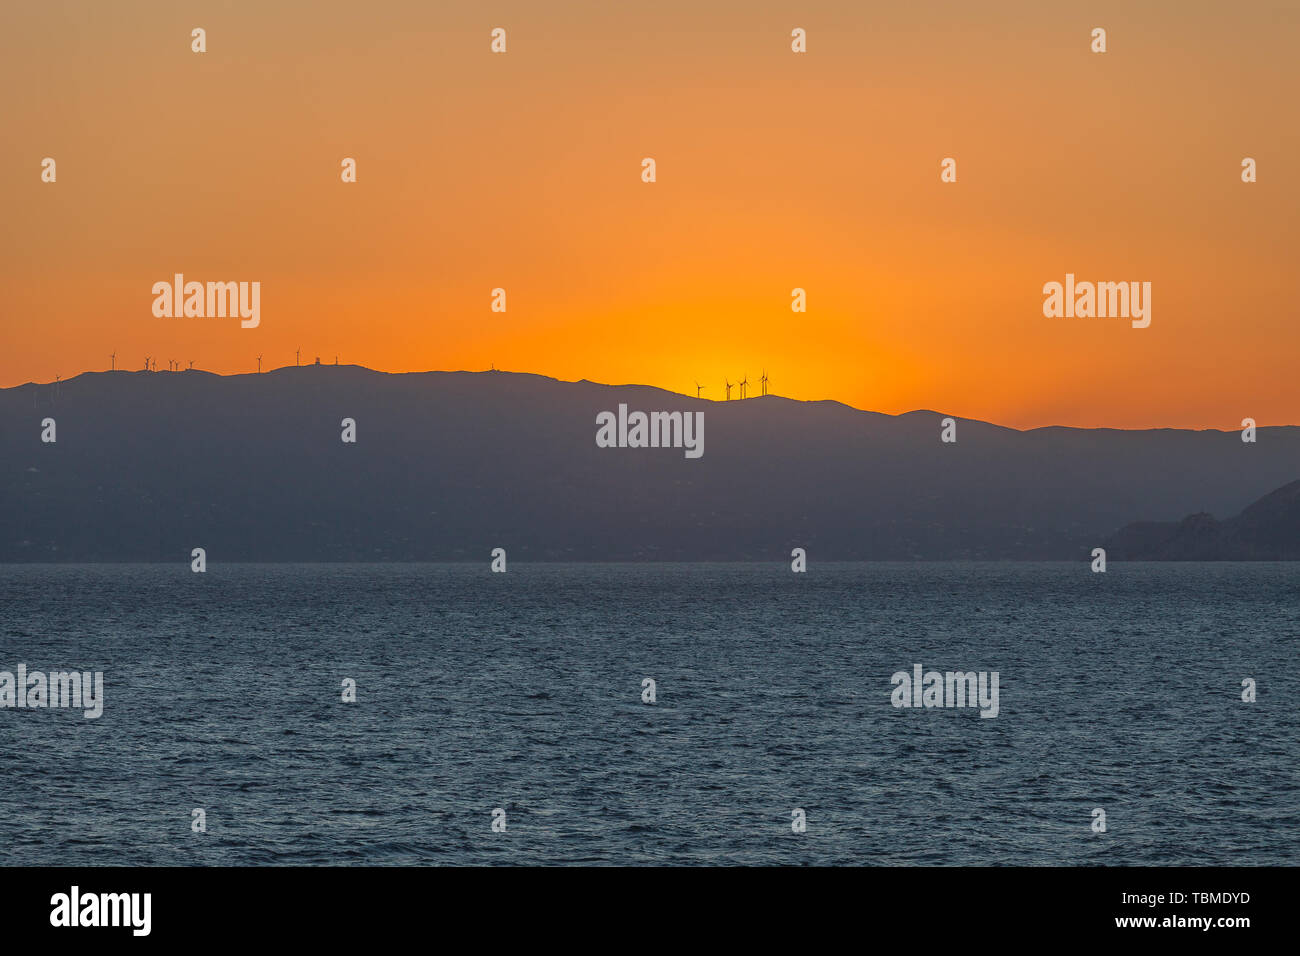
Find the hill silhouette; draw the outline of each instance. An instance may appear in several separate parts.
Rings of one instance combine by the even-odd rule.
[[[1267,490],[1297,477],[1300,427],[1259,428],[1257,444],[1242,444],[1237,432],[1044,428],[1022,431],[959,418],[955,445],[939,442],[941,414],[922,410],[892,417],[827,401],[805,402],[770,396],[730,402],[702,400],[646,386],[564,382],[538,375],[500,372],[383,373],[355,366],[303,366],[229,377],[198,371],[85,373],[63,383],[0,389],[0,561],[187,561],[191,548],[204,547],[210,561],[487,560],[491,548],[505,547],[511,560],[787,560],[792,546],[807,548],[810,559],[1079,559],[1137,515],[1168,522],[1191,512],[1235,513]],[[704,456],[694,461],[669,448],[597,448],[596,415],[621,404],[643,411],[705,411]],[[357,420],[357,444],[339,440],[344,417]],[[41,419],[57,422],[57,443],[41,443]]]
[[[1300,560],[1300,479],[1279,488],[1243,510],[1239,515],[1221,522],[1204,512],[1191,515],[1178,522],[1137,522],[1122,528],[1107,544],[1108,557],[1123,560],[1175,561],[1180,560],[1222,561],[1259,560]]]

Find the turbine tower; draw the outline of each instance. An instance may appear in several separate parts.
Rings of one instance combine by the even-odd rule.
[[[111,370],[115,370],[115,352],[110,355],[111,361]]]
[[[700,398],[700,393],[703,387],[698,381],[696,381],[697,395],[697,399]]]
[[[194,361],[190,359],[189,364],[189,369],[192,370],[193,368]]]
[[[295,362],[296,366],[300,366],[300,348],[295,351]]]
[[[743,400],[746,396],[746,391],[748,383],[747,375],[738,383],[740,390],[740,398]]]
[[[257,356],[258,373],[261,374],[261,369],[262,355]]]
[[[726,400],[730,402],[730,396],[733,385],[729,381],[724,379],[726,392]]]
[[[149,372],[150,362],[150,357],[147,356],[145,360],[144,370]]]
[[[761,377],[761,395],[768,395],[768,386],[769,378],[764,370]]]

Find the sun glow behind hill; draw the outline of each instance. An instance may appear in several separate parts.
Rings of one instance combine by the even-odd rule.
[[[0,175],[9,227],[0,238],[0,385],[66,378],[85,368],[141,367],[145,355],[226,373],[292,363],[294,352],[389,370],[509,367],[571,379],[650,383],[720,399],[724,380],[770,373],[775,393],[897,413],[924,406],[1009,425],[1236,427],[1246,415],[1265,425],[1300,421],[1291,369],[1300,344],[1291,293],[1300,189],[1284,158],[1300,154],[1300,132],[1274,108],[1300,94],[1296,9],[1262,4],[1241,9],[1174,3],[1104,5],[1091,13],[1111,31],[1110,53],[1088,52],[1089,21],[1050,5],[937,3],[882,9],[831,1],[788,11],[670,2],[645,7],[501,3],[488,22],[474,4],[393,3],[377,10],[330,0],[302,9],[253,6],[202,11],[211,45],[201,57],[188,50],[194,12],[141,1],[63,13],[57,6],[9,4],[0,14],[0,80],[10,92]],[[1110,320],[1044,319],[1041,287],[1065,274],[1153,282],[1154,324],[1144,331]],[[255,331],[208,319],[154,319],[150,285],[180,270],[200,280],[260,280],[264,319]],[[488,53],[488,29],[499,21],[511,31],[508,54]],[[787,42],[794,17],[809,31],[809,53],[792,55]],[[39,159],[58,157],[58,183],[39,182]],[[1260,160],[1259,183],[1238,180],[1244,155]],[[358,183],[339,182],[343,156],[358,158]],[[958,182],[940,184],[939,160],[957,158]],[[642,157],[657,159],[658,182],[640,182]],[[807,289],[808,313],[790,312],[792,288]],[[508,290],[508,312],[489,311],[492,288]]]

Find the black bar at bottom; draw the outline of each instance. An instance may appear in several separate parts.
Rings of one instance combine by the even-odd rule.
[[[1279,934],[1289,921],[1280,915],[1295,869],[1243,867],[1183,868],[582,868],[143,868],[13,868],[0,871],[6,943],[35,935],[56,944],[60,935],[81,945],[114,939],[129,944],[236,941],[341,944],[399,943],[411,933],[427,929],[449,944],[452,931],[492,942],[518,935],[534,943],[560,931],[564,942],[663,946],[698,934],[739,939],[789,933],[817,937],[846,931],[861,941],[933,942],[946,949],[1004,940],[1049,938],[1187,942],[1193,937],[1229,946],[1265,929]]]

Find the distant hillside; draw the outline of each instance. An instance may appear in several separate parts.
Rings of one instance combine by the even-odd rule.
[[[1108,559],[1171,561],[1180,560],[1300,560],[1300,479],[1278,489],[1248,507],[1235,517],[1221,522],[1205,512],[1191,515],[1178,522],[1141,522],[1128,525],[1107,542]]]
[[[1236,432],[1046,428],[1024,431],[959,419],[956,444],[940,443],[940,413],[920,411],[894,416],[857,410],[832,401],[802,402],[771,396],[728,402],[703,400],[642,386],[612,386],[501,372],[388,374],[353,366],[310,366],[225,377],[197,371],[87,373],[60,384],[0,389],[0,561],[186,561],[193,546],[205,547],[210,561],[487,560],[492,547],[505,547],[511,560],[787,560],[792,546],[807,548],[810,559],[1087,559],[1090,549],[1137,516],[1168,522],[1192,512],[1235,513],[1263,493],[1295,478],[1300,455],[1300,427],[1260,428],[1257,444],[1243,444]],[[704,411],[704,457],[688,460],[680,449],[596,447],[596,416],[623,403],[642,411]],[[40,421],[47,416],[57,421],[57,443],[42,444]],[[356,419],[358,443],[342,443],[340,421]]]

